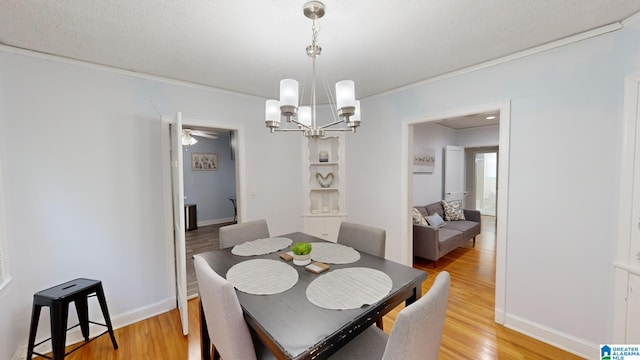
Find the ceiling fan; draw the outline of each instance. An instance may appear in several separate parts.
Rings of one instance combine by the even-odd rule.
[[[213,131],[199,130],[190,129],[186,128],[182,128],[182,145],[192,145],[197,143],[197,139],[193,136],[214,139],[218,139],[218,133]]]

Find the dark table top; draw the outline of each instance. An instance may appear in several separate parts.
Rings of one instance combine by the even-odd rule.
[[[304,269],[304,266],[296,266],[290,263],[299,272],[299,282],[292,288],[276,295],[253,295],[237,291],[239,301],[244,311],[248,324],[253,327],[266,344],[276,345],[287,359],[295,359],[310,358],[310,354],[331,345],[336,349],[343,345],[336,343],[340,333],[359,333],[381,316],[412,296],[419,298],[421,294],[421,285],[427,276],[425,272],[388,260],[360,252],[361,256],[360,260],[354,263],[341,265],[329,264],[329,271],[342,268],[365,267],[376,269],[386,273],[393,281],[392,291],[378,303],[352,310],[327,310],[312,304],[306,297],[307,286],[315,279],[325,273],[315,274]],[[225,277],[228,270],[234,265],[240,262],[257,258],[280,260],[279,254],[287,249],[267,255],[244,257],[231,254],[231,248],[200,254],[217,273]],[[315,242],[324,242],[324,240],[302,233],[297,232],[280,236],[291,239],[294,243],[298,241]],[[331,350],[326,355],[335,351]]]

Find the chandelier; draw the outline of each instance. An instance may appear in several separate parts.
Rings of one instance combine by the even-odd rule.
[[[266,100],[265,113],[265,122],[271,133],[290,131],[300,131],[307,137],[315,138],[324,136],[326,131],[348,131],[355,132],[360,123],[360,102],[355,100],[355,86],[352,80],[343,80],[336,83],[336,106],[335,110],[336,116],[333,122],[318,126],[316,119],[316,58],[321,54],[321,47],[316,43],[317,35],[316,20],[322,18],[325,13],[325,5],[318,1],[309,1],[303,7],[304,15],[313,21],[312,30],[312,43],[306,49],[307,55],[312,58],[311,106],[299,106],[299,86],[298,81],[291,79],[284,79],[280,81],[280,100]],[[296,124],[298,127],[288,128],[280,128],[281,118],[285,117],[287,122]],[[336,128],[329,128],[342,123],[346,125]]]

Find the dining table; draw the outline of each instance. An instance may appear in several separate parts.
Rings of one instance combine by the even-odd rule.
[[[408,306],[421,297],[422,282],[428,277],[425,272],[396,262],[362,252],[357,261],[346,264],[328,264],[330,269],[319,274],[306,270],[304,266],[297,266],[280,258],[280,254],[289,250],[287,248],[267,254],[248,257],[233,255],[231,247],[199,254],[211,267],[216,273],[226,278],[227,272],[236,265],[251,259],[267,259],[280,261],[293,267],[298,272],[298,279],[292,287],[277,294],[265,295],[254,295],[235,289],[248,326],[274,355],[278,359],[326,359],[397,306],[404,302]],[[323,308],[311,302],[308,297],[307,289],[313,281],[332,271],[353,268],[364,268],[377,270],[387,275],[391,280],[390,291],[377,302],[346,310],[338,310]],[[211,359],[211,343],[202,306],[200,307],[202,350],[202,359]],[[324,243],[328,241],[300,232],[296,232],[278,236],[295,242]]]

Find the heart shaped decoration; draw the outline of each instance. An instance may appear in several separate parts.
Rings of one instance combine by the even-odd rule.
[[[324,176],[320,173],[316,173],[316,178],[318,182],[322,188],[329,188],[331,185],[334,179],[334,177],[333,173],[328,173],[328,174]]]

